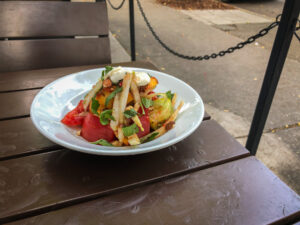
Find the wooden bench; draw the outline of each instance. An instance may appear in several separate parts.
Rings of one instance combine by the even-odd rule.
[[[60,67],[111,63],[110,47],[108,35],[108,20],[106,4],[104,1],[91,3],[83,2],[51,1],[0,1],[0,13],[1,17],[0,24],[0,72],[27,70]]]

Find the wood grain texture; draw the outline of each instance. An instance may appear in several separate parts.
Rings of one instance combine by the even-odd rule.
[[[0,162],[0,171],[1,183],[6,183],[0,198],[0,222],[8,221],[20,216],[42,212],[55,208],[60,207],[80,201],[84,201],[123,189],[155,181],[178,174],[186,173],[193,170],[202,169],[239,158],[248,156],[249,152],[237,142],[221,127],[214,121],[211,120],[203,122],[199,128],[192,135],[175,145],[165,149],[142,155],[117,157],[94,156],[73,151],[63,150],[24,157]]]
[[[98,199],[85,203],[22,220],[10,224],[12,225],[25,224],[29,225],[38,224],[65,224],[65,220],[70,224],[84,224],[95,225],[100,223],[109,225],[116,224],[134,224],[170,224],[174,225],[189,224],[196,224],[209,225],[213,224],[248,225],[260,225],[273,223],[278,224],[290,224],[300,219],[300,198],[261,163],[253,157],[248,157],[237,161],[178,177],[159,182],[132,190]]]
[[[35,96],[39,91],[40,90],[29,90],[27,91],[16,92],[2,93],[0,95],[0,101],[6,106],[4,107],[0,107],[0,120],[2,120],[14,118],[19,117],[29,116],[30,112],[30,107],[33,100]]]
[[[0,92],[3,92],[36,88],[40,88],[61,77],[69,74],[82,71],[96,68],[100,68],[105,66],[108,64],[95,64],[93,65],[89,65],[70,67],[65,67],[48,69],[32,70],[12,72],[0,72]],[[158,70],[153,64],[147,61],[134,61],[136,62],[131,62],[111,64],[113,66],[117,66],[143,68],[155,70]]]
[[[60,67],[74,66],[111,63],[109,40],[107,36],[102,38],[67,39],[54,39],[30,40],[0,41],[0,56],[1,60],[0,65],[0,72],[27,70]]]
[[[34,126],[29,116],[28,118],[13,119],[15,120],[0,121],[0,160],[2,160],[11,157],[19,157],[25,155],[36,153],[43,151],[56,149],[60,148],[60,147],[43,136]]]
[[[19,37],[47,37],[70,36],[93,35],[108,35],[108,18],[106,4],[105,2],[89,3],[54,2],[48,1],[0,1],[0,13],[1,17],[0,22],[0,37]]]

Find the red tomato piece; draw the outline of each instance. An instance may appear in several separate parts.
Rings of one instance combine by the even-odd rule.
[[[96,141],[100,139],[104,139],[110,142],[113,141],[115,136],[114,133],[109,124],[104,126],[104,125],[101,124],[99,120],[99,117],[95,116],[91,113],[88,113],[83,122],[81,133],[81,136],[85,139],[90,142],[92,142]]]
[[[153,99],[152,100],[154,101],[159,98],[156,96],[155,96],[151,98]],[[148,94],[148,95],[153,94],[156,92],[150,91]]]
[[[71,126],[75,126],[83,124],[84,116],[79,116],[80,113],[84,111],[83,104],[83,100],[81,100],[77,106],[72,111],[68,112],[65,116],[65,117],[60,121],[66,125]]]
[[[138,113],[140,114],[144,116],[145,115],[147,115],[148,117],[149,109],[144,107],[145,114],[144,115],[142,114],[143,112],[142,107],[139,107]]]
[[[144,131],[139,130],[139,132],[137,134],[138,137],[140,138],[148,134],[149,132],[150,134],[150,122],[148,114],[148,108],[147,111],[144,112],[147,114],[140,116],[139,117],[139,118],[141,122],[144,129]]]

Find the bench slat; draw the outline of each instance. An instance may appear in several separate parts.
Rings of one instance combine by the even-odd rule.
[[[103,37],[101,38],[67,39],[54,39],[30,40],[0,41],[0,56],[1,60],[0,67],[0,72],[26,70],[48,68],[74,66],[111,63],[109,39],[108,37]]]
[[[108,18],[106,4],[105,2],[87,3],[80,3],[45,1],[0,1],[0,13],[1,17],[0,24],[0,37],[47,37],[86,35],[108,35]]]
[[[4,92],[17,90],[21,90],[35,88],[40,88],[61,77],[70,74],[86,70],[104,67],[107,64],[97,64],[93,65],[89,65],[69,67],[54,68],[50,69],[34,70],[21,71],[11,72],[0,72],[0,92]],[[120,63],[112,64],[112,66],[125,66],[158,70],[155,66],[149,62],[145,61],[136,61],[134,62]],[[26,77],[26,79],[23,78]]]

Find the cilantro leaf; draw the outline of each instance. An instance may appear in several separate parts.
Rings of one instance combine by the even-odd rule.
[[[105,66],[105,74],[106,74],[112,70],[113,70],[113,67],[111,66]]]
[[[116,121],[115,120],[115,119],[112,115],[112,110],[103,110],[105,111],[101,112],[100,117],[100,123],[103,125],[107,125],[109,123],[109,119],[112,120]]]
[[[141,99],[142,103],[146,109],[147,108],[148,108],[153,105],[153,101],[150,99],[143,97]]]
[[[137,112],[133,109],[128,110],[124,111],[124,116],[127,118],[131,118],[137,115]]]
[[[174,94],[171,93],[171,91],[167,91],[166,94],[169,99],[172,100],[172,99],[174,95]]]
[[[110,100],[114,98],[116,94],[122,91],[124,89],[122,87],[118,87],[106,98],[105,102],[105,106],[106,108]]]
[[[159,133],[157,132],[155,132],[149,135],[143,136],[145,137],[140,138],[141,143],[149,142],[150,141],[154,140],[155,138]]]
[[[100,139],[94,142],[89,142],[92,144],[100,145],[105,146],[113,146],[111,143],[104,139]]]
[[[122,128],[122,129],[124,136],[125,136],[127,137],[139,132],[139,129],[135,123],[132,124],[132,125],[125,127]]]
[[[103,81],[104,80],[104,76],[109,72],[114,69],[113,68],[112,66],[105,66],[105,70],[102,71],[101,81],[102,80]]]
[[[91,109],[92,113],[98,115],[100,114],[97,112],[99,106],[100,106],[99,102],[94,98],[96,97],[92,98]]]
[[[104,81],[105,71],[104,70],[102,71],[101,80]]]

